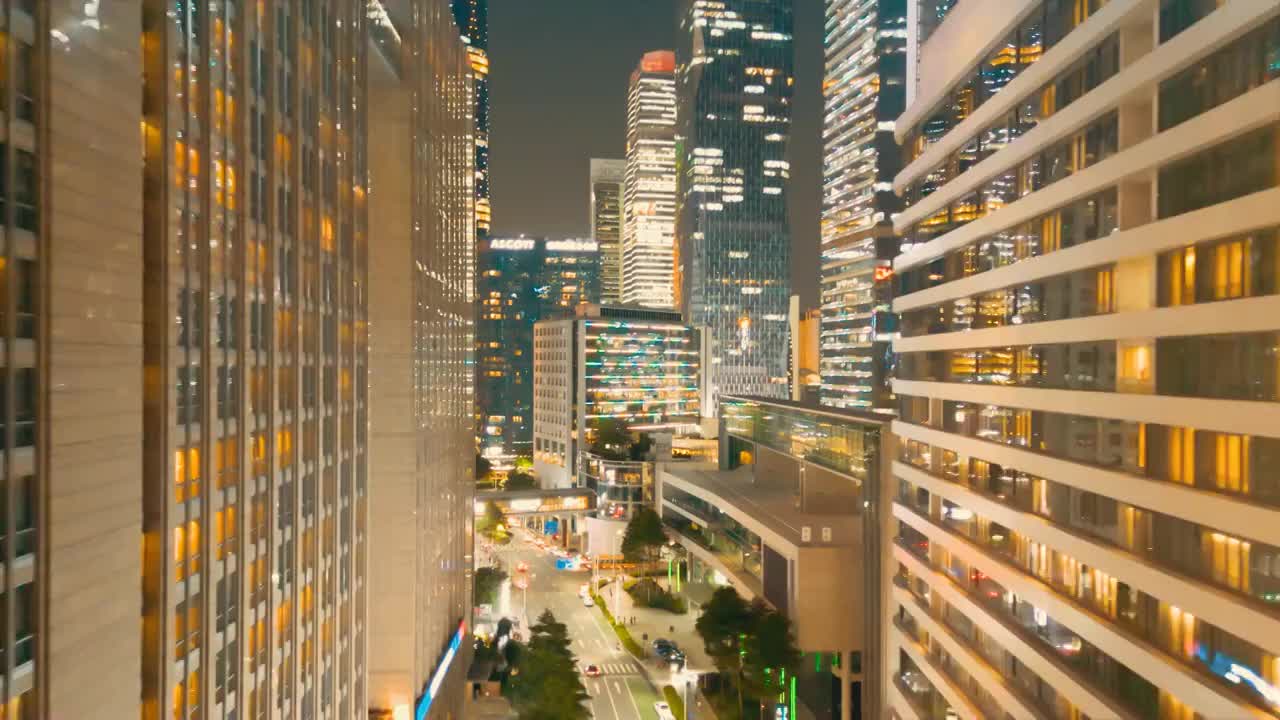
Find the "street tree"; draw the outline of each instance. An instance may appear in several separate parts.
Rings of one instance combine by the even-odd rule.
[[[660,516],[649,506],[640,506],[633,514],[626,527],[621,548],[625,560],[634,563],[644,563],[644,567],[649,567],[667,540]]]
[[[796,644],[792,624],[786,616],[757,600],[750,609],[752,631],[748,633],[743,660],[743,676],[750,694],[760,700],[761,717],[769,717],[773,699],[787,689],[787,678],[796,672],[803,657]]]
[[[487,539],[497,544],[505,544],[510,542],[510,536],[506,529],[506,517],[494,502],[490,501],[485,504],[485,512],[475,523],[476,532]]]
[[[506,572],[497,567],[488,566],[477,569],[475,575],[475,594],[477,604],[492,604],[496,601],[498,591],[502,583],[508,576]]]
[[[590,717],[589,710],[582,704],[589,698],[577,672],[576,660],[571,650],[567,627],[560,623],[548,609],[538,617],[538,621],[529,628],[531,635],[527,645],[517,658],[517,666],[508,685],[509,696],[520,720],[585,720]]]
[[[511,491],[533,489],[537,487],[537,481],[533,474],[519,470],[513,470],[508,475],[504,483],[504,490]]]
[[[733,587],[721,587],[715,591],[695,623],[695,629],[703,641],[705,650],[719,671],[735,679],[738,698],[738,708],[743,706],[743,653],[746,636],[752,630],[753,618],[752,609]]]
[[[652,559],[667,541],[660,516],[650,507],[640,506],[633,514],[626,527],[621,548],[625,559],[629,562],[640,562]]]

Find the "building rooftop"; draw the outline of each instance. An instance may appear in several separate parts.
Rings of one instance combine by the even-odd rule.
[[[575,317],[587,319],[646,320],[679,323],[683,322],[683,316],[679,311],[658,309],[638,305],[585,303],[578,305],[575,309]]]
[[[894,414],[836,408],[822,405],[815,402],[804,402],[780,398],[744,395],[720,395],[720,402],[730,401],[745,402],[789,408],[839,419],[855,420],[868,422],[887,427],[895,418]]]
[[[794,546],[810,545],[843,546],[860,544],[862,539],[862,521],[858,514],[821,514],[804,512],[799,509],[799,497],[787,488],[756,483],[752,466],[745,466],[732,470],[720,470],[715,463],[684,462],[665,466],[663,470],[678,488],[700,497],[749,527],[759,525]],[[823,527],[831,529],[831,542],[822,541]],[[804,527],[811,528],[810,541],[802,541]]]

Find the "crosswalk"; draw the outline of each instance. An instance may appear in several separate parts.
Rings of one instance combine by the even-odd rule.
[[[603,675],[633,675],[642,673],[639,665],[633,662],[624,662],[620,663],[603,663],[599,665]]]

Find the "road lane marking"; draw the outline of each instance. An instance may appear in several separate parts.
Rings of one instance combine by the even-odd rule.
[[[636,711],[636,717],[640,719],[644,717],[636,700],[629,684],[624,682],[624,685],[627,689],[627,695]]]

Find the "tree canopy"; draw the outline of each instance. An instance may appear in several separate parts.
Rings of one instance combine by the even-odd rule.
[[[530,638],[525,650],[518,655],[516,670],[509,681],[508,694],[520,720],[587,720],[591,713],[583,704],[589,697],[579,677],[566,626],[558,621],[549,610],[545,610],[530,628]]]
[[[660,516],[649,506],[640,506],[633,514],[626,527],[621,547],[625,559],[630,562],[639,562],[651,559],[658,549],[667,542]]]
[[[475,577],[475,594],[477,604],[493,604],[497,598],[497,594],[502,582],[508,578],[507,573],[500,568],[489,566],[476,569]]]
[[[508,475],[504,483],[504,490],[511,491],[533,489],[537,487],[537,481],[533,474],[519,470],[513,470]]]
[[[696,631],[703,640],[706,651],[720,672],[736,678],[740,706],[745,692],[762,703],[771,702],[786,686],[785,677],[795,672],[801,660],[789,619],[759,600],[749,604],[731,587],[723,587],[716,590],[695,624]]]
[[[510,535],[507,531],[505,516],[493,501],[486,502],[484,515],[477,520],[475,527],[477,533],[495,543],[500,544],[510,543]]]

